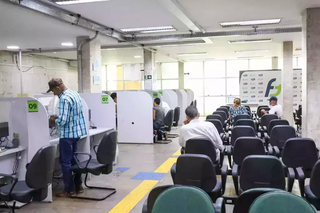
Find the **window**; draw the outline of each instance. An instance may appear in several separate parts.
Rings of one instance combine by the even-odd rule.
[[[268,59],[250,59],[249,62],[249,69],[252,70],[263,70],[272,69],[272,59],[270,58]]]
[[[205,89],[204,94],[205,96],[220,95],[226,95],[225,92],[225,79],[205,79],[204,81]]]
[[[201,79],[185,79],[185,86],[184,84],[186,90],[187,89],[191,89],[194,93],[195,97],[203,97],[203,80]]]
[[[227,95],[234,96],[239,96],[240,93],[239,88],[239,78],[228,78],[227,81]]]
[[[184,69],[185,77],[188,78],[203,78],[203,62],[188,62],[184,64]]]
[[[141,71],[141,65],[139,64],[126,64],[128,65],[123,65],[123,70],[124,80],[127,81],[141,81],[142,77]]]
[[[225,77],[225,61],[213,61],[211,62],[204,62],[204,73],[206,78],[221,77]]]
[[[176,78],[176,80],[179,76],[178,63],[162,63],[161,67],[162,73],[161,72],[162,76],[162,79],[169,79]]]
[[[225,97],[205,97],[205,113],[203,114],[208,115],[209,115],[213,113],[218,108],[226,103],[226,101]]]
[[[169,89],[178,89],[179,87],[179,80],[162,80],[162,90]]]
[[[229,60],[231,61],[227,61],[227,77],[239,77],[239,71],[247,70],[249,69],[248,64],[249,66],[248,60]]]

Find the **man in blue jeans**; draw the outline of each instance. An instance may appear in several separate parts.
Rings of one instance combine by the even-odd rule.
[[[64,191],[55,195],[58,197],[71,197],[83,192],[81,174],[75,174],[74,177],[70,169],[75,163],[74,154],[77,150],[77,144],[81,137],[87,135],[84,117],[83,115],[81,99],[78,93],[67,88],[63,83],[62,79],[58,78],[54,78],[48,82],[49,88],[48,92],[52,92],[59,97],[59,117],[50,117],[49,121],[49,125],[52,126],[56,123],[59,127],[59,134],[60,138],[59,145],[60,161],[62,169],[64,186]]]

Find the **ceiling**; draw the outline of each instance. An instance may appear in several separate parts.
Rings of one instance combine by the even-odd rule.
[[[230,0],[226,1],[218,0],[170,0],[181,6],[182,10],[187,17],[207,32],[249,29],[253,28],[221,28],[219,23],[223,21],[236,21],[278,18],[282,18],[282,22],[278,25],[261,26],[261,29],[268,28],[301,26],[301,14],[308,7],[320,7],[320,0],[283,0],[279,1],[273,0],[266,1],[260,0]],[[5,50],[8,45],[17,45],[24,49],[64,49],[60,44],[64,42],[76,43],[76,37],[85,35],[92,37],[95,32],[63,22],[42,14],[14,5],[5,2],[0,0],[0,50]],[[151,47],[157,50],[156,61],[165,62],[175,61],[172,58],[184,61],[190,61],[200,59],[234,59],[240,57],[251,57],[258,56],[269,57],[282,55],[282,41],[294,41],[294,48],[301,48],[301,33],[287,33],[282,34],[228,37],[218,37],[210,38],[213,42],[212,44],[190,45],[191,46],[181,45],[174,47]],[[100,24],[116,29],[136,27],[148,27],[172,25],[177,29],[177,33],[188,33],[189,29],[184,21],[177,14],[173,13],[159,0],[111,0],[104,2],[59,6],[64,9],[78,14]],[[134,58],[135,55],[142,55],[142,48],[128,48],[109,51],[103,49],[102,54],[103,62],[108,64],[129,63],[142,63],[143,58]],[[229,44],[227,40],[258,39],[260,38],[272,38],[273,42],[267,43],[239,44]],[[76,51],[58,51],[54,53],[42,53],[48,56],[76,60]],[[120,45],[115,39],[100,35],[98,38],[103,46],[111,46]],[[250,50],[252,49],[267,49],[267,52],[257,53],[249,53],[235,54],[234,50]],[[209,54],[202,56],[179,57],[177,53],[191,53],[193,52],[205,52]],[[144,43],[159,43],[159,41],[141,42]],[[154,37],[159,34],[147,34]],[[297,55],[301,52],[293,52]]]

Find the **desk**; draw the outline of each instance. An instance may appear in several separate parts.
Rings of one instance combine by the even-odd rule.
[[[109,127],[105,128],[103,128],[91,129],[89,131],[89,136],[93,136],[99,134],[110,131],[111,130],[113,130],[113,128]]]
[[[19,147],[11,149],[7,149],[6,151],[1,151],[0,153],[0,157],[6,156],[7,155],[14,154],[18,152],[24,151],[26,148],[19,146]]]
[[[51,145],[58,145],[59,143],[60,138],[58,137],[54,139],[52,139],[49,141]],[[80,139],[80,140],[87,137],[87,134],[86,136],[82,136]]]

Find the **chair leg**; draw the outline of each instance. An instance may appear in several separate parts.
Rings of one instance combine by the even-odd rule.
[[[232,154],[228,153],[228,157],[229,167],[232,168],[232,164],[231,155]]]
[[[302,197],[306,197],[304,196],[305,194],[305,190],[304,192],[305,188],[304,190],[305,183],[304,178],[303,180],[299,180],[299,185],[301,196]]]
[[[115,193],[116,193],[116,189],[115,188],[99,187],[95,186],[91,186],[87,184],[88,174],[90,173],[87,173],[85,177],[84,185],[89,189],[95,189],[111,191],[110,193],[109,193],[105,196],[101,198],[82,197],[80,196],[71,197],[71,198],[80,199],[92,200],[96,201],[100,201],[104,200],[109,197]]]

